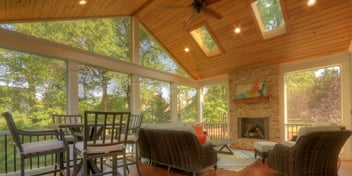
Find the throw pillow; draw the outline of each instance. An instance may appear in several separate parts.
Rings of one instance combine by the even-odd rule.
[[[197,137],[198,141],[200,144],[205,144],[206,142],[207,136],[208,135],[204,134],[203,127],[202,125],[195,125],[191,126],[193,127]]]
[[[204,134],[203,131],[203,126],[201,125],[193,125],[192,127],[194,128],[196,135],[203,135]]]

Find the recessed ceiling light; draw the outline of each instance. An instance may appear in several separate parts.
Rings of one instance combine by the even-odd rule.
[[[80,0],[79,3],[81,5],[85,5],[87,2],[87,0]]]
[[[316,0],[308,0],[307,5],[309,6],[313,6],[316,2]]]
[[[234,32],[237,34],[241,32],[241,30],[238,26],[237,28],[235,28]]]
[[[185,52],[189,52],[191,50],[187,47],[185,48],[184,49]]]

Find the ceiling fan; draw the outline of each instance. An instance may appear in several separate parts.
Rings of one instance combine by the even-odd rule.
[[[208,6],[220,1],[222,0],[193,0],[193,2],[189,5],[185,6],[181,6],[181,9],[182,8],[187,7],[191,7],[193,8],[193,12],[190,17],[186,20],[185,24],[187,25],[191,23],[191,22],[197,13],[198,14],[203,13],[209,16],[217,19],[221,19],[222,17],[223,16],[219,13],[209,8],[208,7]],[[168,7],[171,8],[180,8],[180,7]]]

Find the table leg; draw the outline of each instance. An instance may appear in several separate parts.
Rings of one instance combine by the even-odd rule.
[[[89,160],[87,161],[88,171],[91,172],[93,174],[99,173],[101,172],[94,161],[93,160]],[[81,161],[78,165],[79,170],[77,174],[76,175],[84,176],[83,175],[83,161]]]
[[[90,171],[94,174],[99,173],[101,172],[94,161],[92,160],[91,160],[86,161],[88,162],[88,167]]]
[[[231,149],[229,148],[228,144],[224,144],[218,151],[218,153],[232,154],[233,156],[233,153]],[[227,151],[223,151],[223,149],[227,149]]]

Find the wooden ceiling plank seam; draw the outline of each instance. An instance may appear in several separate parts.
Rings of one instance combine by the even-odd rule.
[[[154,1],[155,0],[146,0],[146,2],[145,2],[141,5],[136,10],[131,13],[131,16],[134,16],[138,18],[137,14],[141,13],[142,11],[151,5]]]
[[[320,38],[320,37],[324,37],[332,35],[336,36],[345,35],[349,35],[345,33],[341,33],[341,31],[331,30],[327,29],[323,29],[325,30],[322,30],[317,33],[313,33],[307,32],[306,34],[297,36],[289,37],[283,37],[274,42],[274,40],[259,44],[255,41],[252,41],[255,43],[248,43],[248,46],[253,46],[258,49],[261,45],[262,46],[265,48],[273,48],[275,47],[284,45],[284,43],[291,44],[296,41],[301,40],[305,41],[314,39],[319,40]],[[352,30],[352,24],[349,29],[348,27],[347,30],[350,29]],[[244,46],[242,47],[244,48],[248,48],[250,47]],[[341,28],[345,30],[347,28]],[[311,38],[313,37],[317,37],[319,38]],[[326,35],[326,34],[330,34],[331,35]],[[334,39],[335,37],[331,38]]]
[[[269,52],[260,52],[258,53],[258,51],[249,51],[246,53],[239,54],[231,56],[234,58],[243,58],[243,60],[250,60],[252,59],[247,59],[253,57],[258,58],[259,61],[261,59],[259,58],[271,56],[273,57],[276,55],[274,55],[275,53],[280,55],[287,52],[285,49],[284,49],[274,52],[270,52],[270,50],[267,51]],[[332,42],[330,43],[321,43],[321,45],[312,45],[309,43],[305,45],[302,45],[304,46],[296,49],[297,50],[292,50],[295,51],[304,51],[303,53],[311,52],[312,50],[312,48],[319,48],[323,47],[328,49],[333,47],[338,48],[338,47],[341,48],[341,46],[331,45],[337,42]],[[218,60],[220,61],[216,61],[216,63],[227,63],[227,60],[223,62],[222,61],[224,60]],[[259,55],[263,57],[255,57],[255,55]],[[327,39],[327,41],[332,41],[329,39]],[[253,52],[256,52],[257,54],[253,54]],[[288,50],[292,52],[293,51],[291,50],[293,49]],[[303,41],[302,44],[305,44]],[[340,40],[343,41],[345,40]],[[291,47],[286,47],[289,48]]]
[[[305,14],[295,14],[295,19],[290,21],[293,24],[303,24],[307,25],[307,18],[312,20],[316,21],[319,19],[325,19],[328,17],[330,17],[335,18],[340,16],[341,15],[349,15],[349,13],[346,14],[346,12],[350,12],[352,7],[350,6],[345,6],[347,5],[342,3],[337,6],[334,6],[324,10],[325,11],[319,11],[319,13],[315,13],[313,12]]]
[[[3,19],[8,18],[8,14],[7,16],[8,11],[4,10],[7,8],[7,4],[6,1],[0,1],[0,22],[2,18]]]
[[[348,3],[346,0],[338,0],[330,1],[332,0],[325,1],[319,0],[315,5],[310,7],[308,6],[306,1],[295,1],[298,2],[294,4],[300,4],[298,7],[290,5],[291,6],[287,6],[287,7],[289,14],[289,15],[293,15],[306,16],[310,14],[321,13],[322,11],[330,8],[337,5],[338,4],[343,4],[347,2]],[[296,7],[297,8],[292,8],[292,7]]]
[[[42,16],[45,16],[49,18],[49,19],[58,18],[52,14],[54,14],[55,13],[51,13],[56,10],[55,0],[50,0],[52,1],[46,1],[41,5],[41,9],[40,9]]]
[[[90,8],[89,12],[90,16],[96,16],[96,14],[103,14],[107,15],[107,12],[110,7],[111,9],[111,6],[109,6],[109,1],[105,1],[97,3],[99,2],[97,0],[95,4],[94,3],[94,8]],[[120,5],[121,1],[120,1],[115,1],[118,2]]]

